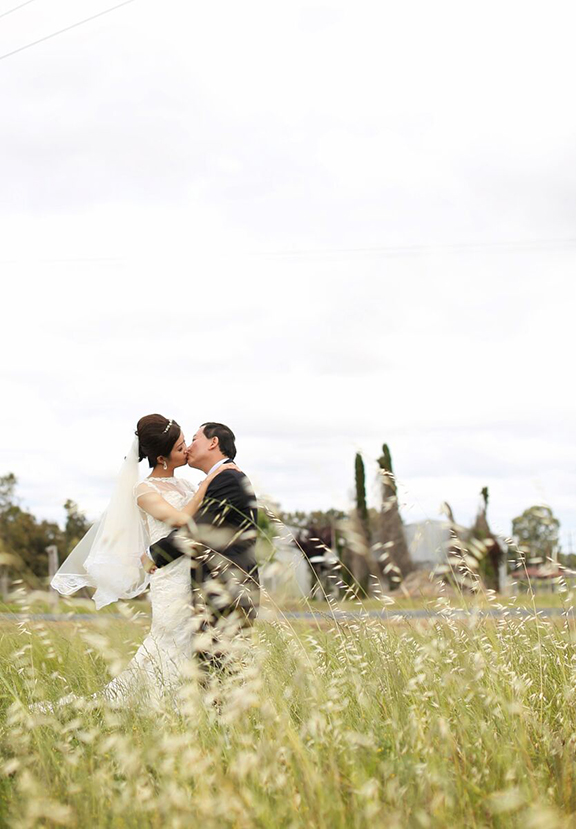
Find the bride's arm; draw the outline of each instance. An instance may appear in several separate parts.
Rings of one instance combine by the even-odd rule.
[[[187,523],[189,516],[185,513],[177,509],[170,504],[157,492],[147,489],[137,496],[137,503],[142,509],[156,519],[175,527],[180,527]]]
[[[227,469],[237,469],[236,465],[228,464],[220,467],[202,481],[192,499],[179,510],[174,507],[157,492],[148,488],[144,482],[140,485],[137,500],[139,506],[153,517],[176,528],[184,526],[197,511],[202,502],[208,487],[215,476]]]
[[[225,471],[236,470],[239,468],[234,464],[224,464],[208,476],[202,481],[193,497],[187,504],[183,506],[181,511],[187,514],[187,520],[195,515],[199,508],[205,496],[208,487],[213,479],[219,474]]]

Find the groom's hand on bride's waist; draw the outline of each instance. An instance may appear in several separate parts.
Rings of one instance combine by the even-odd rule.
[[[197,558],[199,554],[204,553],[204,546],[195,539],[195,527],[194,523],[191,519],[186,526],[174,530],[167,536],[159,540],[151,546],[150,551],[154,562],[158,567],[162,567],[182,556],[186,556],[190,558]]]

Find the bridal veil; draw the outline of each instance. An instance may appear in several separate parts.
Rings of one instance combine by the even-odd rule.
[[[104,513],[77,545],[59,568],[51,582],[51,586],[63,595],[69,595],[84,587],[96,588],[93,598],[98,609],[118,600],[133,598],[145,590],[149,582],[149,575],[144,568],[141,557],[146,556],[148,541],[134,493],[134,487],[138,484],[139,442],[136,436],[121,467],[111,499]]]

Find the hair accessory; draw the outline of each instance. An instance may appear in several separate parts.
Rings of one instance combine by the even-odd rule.
[[[167,433],[171,427],[173,423],[173,420],[171,419],[168,424],[164,430],[163,434]]]

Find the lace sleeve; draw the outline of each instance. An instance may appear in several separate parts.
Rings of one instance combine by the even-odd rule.
[[[133,491],[136,502],[142,496],[154,492],[158,492],[158,489],[150,481],[146,480],[147,481],[142,481],[135,486]]]

